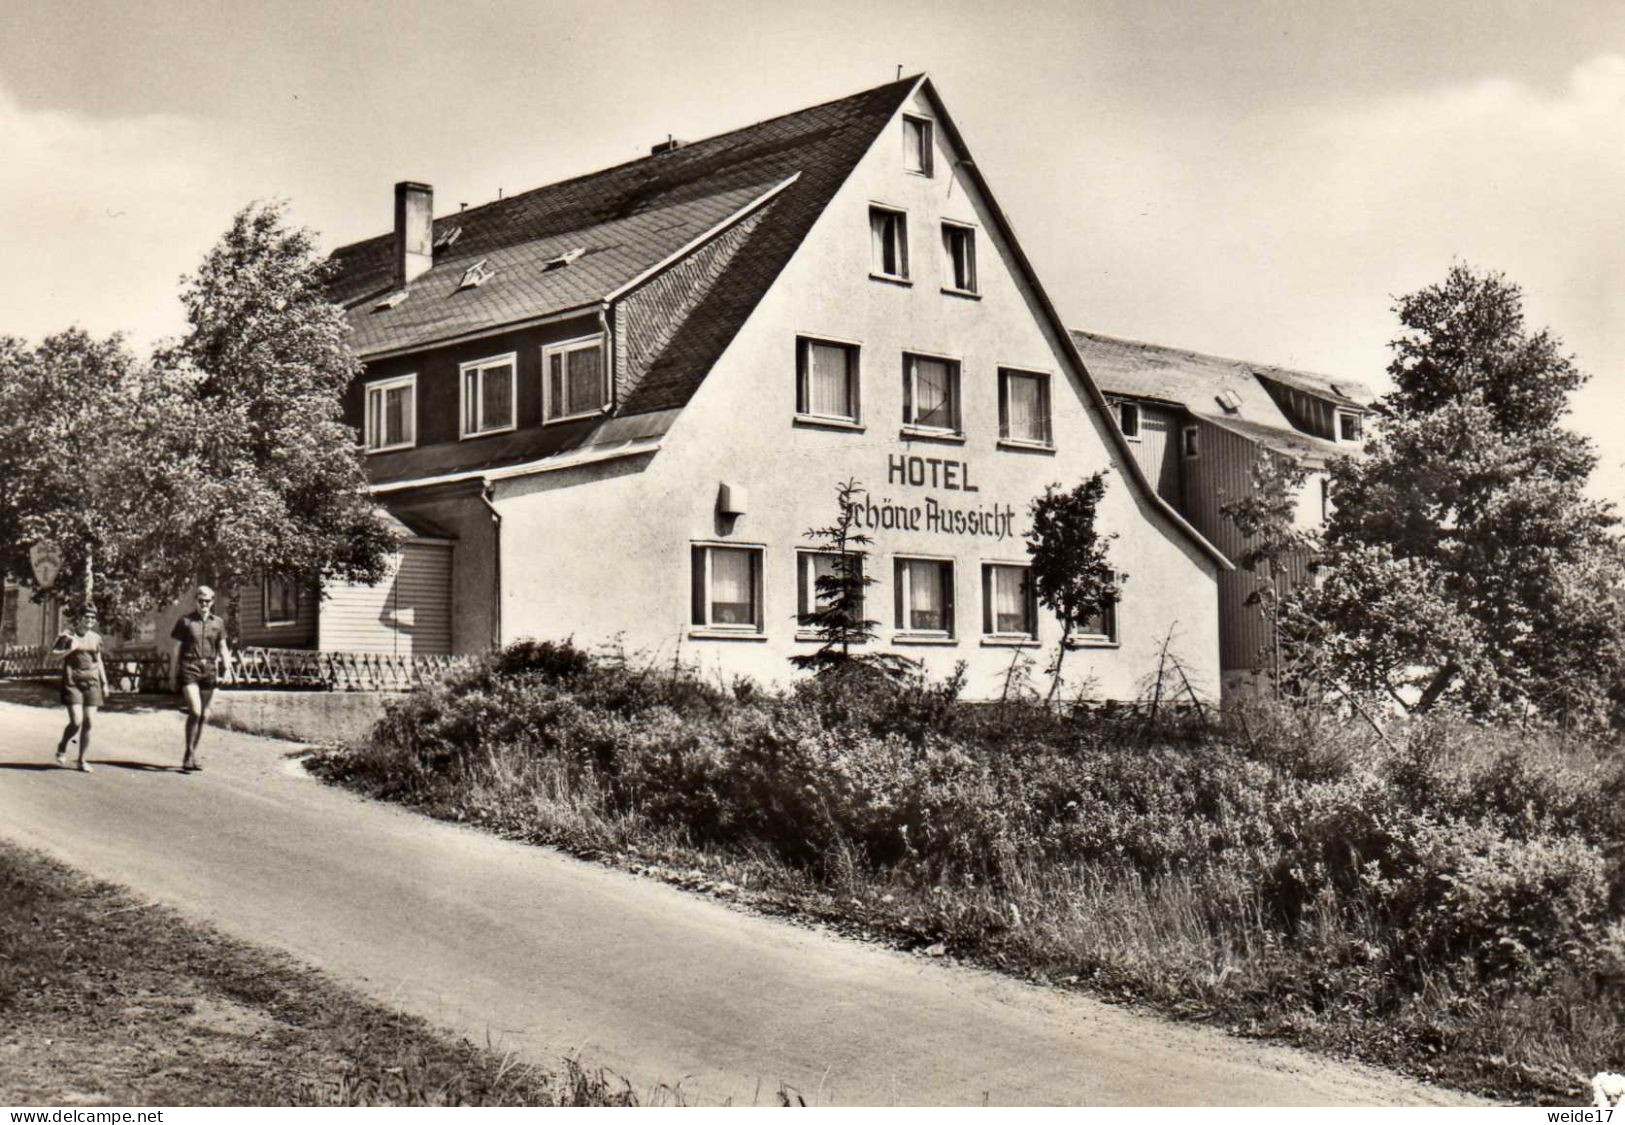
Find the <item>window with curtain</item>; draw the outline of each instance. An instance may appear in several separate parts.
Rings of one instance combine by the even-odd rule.
[[[829,604],[830,597],[819,590],[818,583],[820,578],[831,578],[836,575],[840,557],[838,553],[825,551],[798,551],[798,616],[804,617],[823,609]],[[854,557],[860,576],[863,569],[862,558]]]
[[[908,268],[906,216],[903,212],[873,206],[870,211],[872,242],[872,273],[894,279],[908,279]]]
[[[932,175],[932,122],[928,119],[905,116],[903,120],[904,166],[906,171],[928,176]]]
[[[945,560],[897,559],[896,564],[895,600],[896,608],[896,627],[902,631],[953,635],[953,563]]]
[[[415,389],[416,375],[368,385],[366,389],[364,436],[366,449],[373,452],[412,446],[415,442]]]
[[[1022,565],[985,564],[983,568],[984,632],[989,634],[1036,637],[1036,603],[1030,579],[1030,568]]]
[[[1046,375],[1006,370],[1000,370],[1001,437],[1009,440],[1049,446],[1052,441],[1049,394],[1049,379]]]
[[[818,418],[858,422],[858,348],[850,345],[806,338],[798,338],[798,374],[797,413]]]
[[[1117,642],[1117,616],[1115,603],[1107,603],[1099,607],[1079,624],[1078,633],[1081,637],[1101,641]]]
[[[515,356],[509,355],[462,365],[463,392],[462,433],[464,437],[514,429],[516,399]]]
[[[943,226],[943,238],[948,267],[949,288],[962,292],[977,293],[975,246],[975,232],[973,228],[946,222]]]
[[[267,576],[263,580],[262,597],[262,621],[267,625],[284,625],[293,623],[297,620],[298,600],[298,591],[295,583],[283,578]]]
[[[761,565],[762,553],[760,549],[697,545],[692,549],[693,583],[692,623],[697,626],[760,632],[763,624],[761,605]]]
[[[934,429],[958,431],[960,423],[959,396],[959,366],[956,362],[926,357],[905,355],[905,424]]]
[[[547,346],[543,350],[544,390],[544,421],[550,422],[591,415],[602,411],[609,401],[609,391],[602,336],[595,336]]]

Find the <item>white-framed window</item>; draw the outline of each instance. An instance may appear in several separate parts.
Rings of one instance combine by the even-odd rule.
[[[870,206],[870,217],[872,253],[871,275],[891,280],[906,281],[909,277],[907,219],[906,212],[886,207]]]
[[[544,422],[554,422],[589,416],[603,411],[610,403],[609,373],[605,359],[602,333],[545,346],[543,352]]]
[[[1141,406],[1137,403],[1124,401],[1117,403],[1117,412],[1119,428],[1124,436],[1131,440],[1139,440],[1141,427]]]
[[[460,435],[465,438],[512,430],[516,425],[517,401],[516,354],[510,354],[460,364],[461,396],[461,414]]]
[[[960,364],[955,360],[905,353],[903,358],[904,374],[904,404],[903,421],[905,425],[924,429],[958,433],[961,427],[960,394]]]
[[[375,453],[414,447],[416,438],[416,374],[365,384],[365,410],[364,441],[367,452]]]
[[[959,293],[974,294],[978,293],[976,262],[975,227],[953,222],[943,222],[942,233],[948,283],[946,288]]]
[[[1187,458],[1195,458],[1199,456],[1198,430],[1197,426],[1187,426],[1182,428],[1182,448],[1183,456]]]
[[[905,171],[929,177],[933,175],[933,122],[927,118],[906,115],[902,118],[903,140],[903,162]]]
[[[1103,604],[1081,622],[1073,636],[1075,642],[1087,644],[1116,644],[1118,640],[1118,625],[1117,602],[1102,603]]]
[[[826,592],[821,592],[818,586],[819,578],[828,579],[836,576],[841,556],[838,552],[814,550],[797,550],[798,601],[797,612],[799,619],[826,608],[832,597]],[[862,555],[853,555],[861,581],[864,566]]]
[[[1338,431],[1338,439],[1343,442],[1356,443],[1362,440],[1363,432],[1363,420],[1359,413],[1351,411],[1339,411],[1337,415]]]
[[[1000,368],[999,376],[1000,437],[1005,440],[1027,444],[1050,446],[1053,442],[1050,402],[1049,378],[1047,374]]]
[[[807,337],[797,337],[797,414],[811,419],[841,421],[856,424],[859,420],[859,349],[856,345]]]
[[[1034,639],[1037,635],[1037,603],[1029,566],[1020,564],[984,563],[982,569],[983,615],[983,633],[989,636]]]
[[[900,557],[895,560],[894,585],[895,627],[898,632],[950,638],[954,635],[954,565],[951,560]]]
[[[759,546],[742,546],[707,544],[693,544],[692,549],[692,624],[698,628],[759,634],[764,629],[763,602],[763,548]]]
[[[297,584],[285,578],[266,575],[262,581],[262,622],[268,626],[292,625],[297,621],[299,600]]]

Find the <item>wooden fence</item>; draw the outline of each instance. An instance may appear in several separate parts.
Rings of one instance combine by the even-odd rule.
[[[250,647],[234,654],[229,668],[221,661],[220,686],[227,689],[256,689],[271,688],[328,691],[405,691],[439,678],[471,661],[469,656],[399,656],[387,654],[345,653]],[[168,691],[168,654],[110,654],[104,658],[112,688],[117,692]],[[0,680],[54,680],[61,676],[61,657],[53,656],[46,646],[0,646]]]

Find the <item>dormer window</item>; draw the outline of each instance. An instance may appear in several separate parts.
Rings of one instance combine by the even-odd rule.
[[[907,281],[909,276],[906,214],[901,211],[873,205],[870,210],[872,244],[871,276],[891,281]]]
[[[1361,442],[1363,435],[1363,420],[1361,414],[1351,411],[1339,411],[1337,416],[1338,422],[1338,439],[1343,442],[1354,443]]]
[[[1131,440],[1138,440],[1140,435],[1141,417],[1141,409],[1139,403],[1127,402],[1118,402],[1117,411],[1120,429],[1124,436]]]
[[[910,116],[903,116],[904,171],[928,177],[933,176],[933,164],[932,123],[929,119]]]
[[[544,394],[544,422],[554,422],[590,416],[602,412],[610,401],[608,372],[604,359],[603,336],[595,335],[546,346],[543,350]]]

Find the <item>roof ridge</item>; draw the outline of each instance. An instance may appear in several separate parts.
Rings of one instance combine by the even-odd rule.
[[[547,183],[433,219],[433,223],[464,218],[497,206],[509,205],[543,191],[556,189],[618,171],[633,165],[690,149],[793,117],[874,95],[889,88],[915,84],[926,75],[921,72],[916,74],[745,124],[686,143],[679,148],[644,155]],[[355,240],[334,248],[329,257],[376,240],[393,237],[391,231]]]

